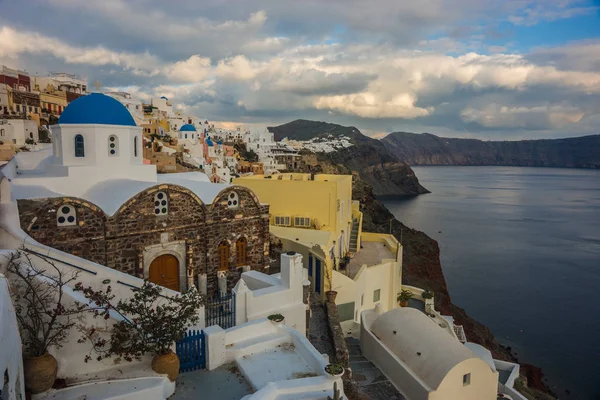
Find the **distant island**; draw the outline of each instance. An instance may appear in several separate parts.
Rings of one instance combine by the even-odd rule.
[[[446,165],[479,166],[487,165],[502,166],[549,167],[586,168],[600,168],[600,135],[594,135],[571,138],[510,141],[485,141],[473,139],[446,138],[427,133],[418,134],[405,132],[393,132],[381,140],[395,157],[410,165]]]

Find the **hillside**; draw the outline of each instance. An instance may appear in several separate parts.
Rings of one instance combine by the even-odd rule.
[[[551,167],[600,168],[600,135],[596,135],[572,138],[513,141],[484,141],[473,139],[443,138],[428,133],[418,134],[403,132],[394,132],[380,140],[398,159],[410,165],[489,165]]]
[[[275,134],[275,140],[280,140],[285,137],[296,140],[307,140],[315,137],[331,135],[349,137],[354,145],[350,147],[329,153],[322,153],[318,156],[320,161],[329,162],[344,169],[348,173],[357,173],[361,179],[373,187],[375,194],[379,196],[413,196],[429,192],[419,182],[411,168],[405,163],[397,160],[381,141],[370,138],[364,135],[355,127],[346,127],[334,124],[304,120],[297,120],[280,126],[267,128]]]

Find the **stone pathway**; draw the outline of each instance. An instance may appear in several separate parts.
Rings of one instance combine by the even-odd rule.
[[[308,339],[320,354],[328,354],[331,360],[334,356],[334,353],[328,329],[327,315],[326,314],[324,305],[320,302],[314,292],[312,291],[310,301],[312,314],[311,314]]]
[[[365,358],[362,354],[359,340],[353,337],[346,337],[346,343],[349,351],[350,359],[350,366],[352,370],[353,378],[360,387],[360,391],[370,399],[379,400],[407,400],[397,390],[394,386],[376,366]]]

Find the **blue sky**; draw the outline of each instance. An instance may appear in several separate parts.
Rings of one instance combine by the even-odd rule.
[[[103,83],[105,90],[122,89],[145,101],[154,96],[167,95],[184,111],[227,125],[272,125],[305,118],[356,126],[368,135],[379,136],[392,131],[431,132],[439,135],[499,139],[562,137],[600,133],[600,2],[584,0],[423,0],[416,2],[393,0],[302,0],[179,0],[175,2],[152,0],[29,0],[25,2],[0,0],[0,63],[42,74],[48,71],[68,71]]]

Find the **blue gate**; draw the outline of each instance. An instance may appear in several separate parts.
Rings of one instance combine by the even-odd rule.
[[[180,372],[184,372],[199,369],[204,369],[206,366],[206,355],[204,333],[203,331],[191,330],[187,332],[182,340],[176,343],[176,353],[180,360]]]
[[[235,304],[235,293],[227,293],[229,294],[220,295],[207,301],[205,308],[205,314],[206,326],[219,325],[221,328],[226,329],[230,328],[236,325]]]

